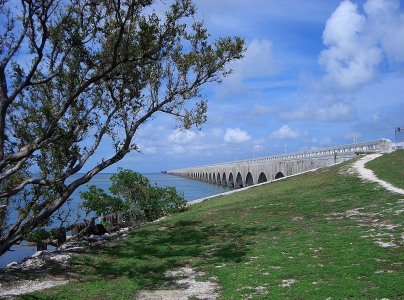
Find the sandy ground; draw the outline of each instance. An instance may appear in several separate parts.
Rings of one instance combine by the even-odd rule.
[[[0,295],[1,299],[13,298],[20,295],[38,290],[40,290],[68,283],[68,280],[60,279],[50,278],[46,280],[18,280],[13,286],[9,286],[4,288],[3,289],[0,283]]]
[[[204,274],[196,272],[190,268],[183,268],[181,269],[172,271],[167,273],[166,276],[176,279],[174,285],[169,289],[149,291],[140,291],[138,294],[139,299],[150,300],[184,300],[192,298],[199,299],[213,300],[218,298],[218,291],[220,288],[214,280],[202,282],[195,279]],[[11,285],[4,286],[0,283],[0,298],[12,298],[16,296],[34,291],[48,288],[59,285],[68,283],[68,280],[61,278],[50,278],[47,280],[38,281],[34,280],[20,280]],[[358,174],[364,180],[376,182],[390,191],[395,193],[404,194],[404,190],[393,186],[390,184],[377,178],[372,171],[364,167],[365,163],[380,156],[382,154],[372,154],[363,157],[353,164],[351,170]],[[352,214],[357,215],[359,211]],[[200,202],[200,200],[194,202]]]
[[[214,300],[218,298],[218,293],[219,287],[217,283],[209,281],[196,281],[197,277],[204,275],[202,272],[195,272],[193,269],[185,267],[178,270],[166,272],[165,276],[169,278],[175,278],[175,284],[171,289],[153,290],[149,290],[139,291],[137,294],[138,299],[147,300],[182,300],[195,299]]]

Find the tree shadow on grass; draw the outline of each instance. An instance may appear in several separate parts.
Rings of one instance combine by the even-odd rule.
[[[243,261],[247,253],[249,243],[244,237],[256,236],[263,229],[255,226],[244,227],[234,226],[222,226],[214,225],[204,226],[198,221],[180,221],[172,225],[158,228],[134,230],[124,244],[108,247],[101,246],[95,253],[99,251],[100,255],[86,262],[78,259],[72,267],[82,273],[85,277],[114,278],[125,277],[134,279],[146,288],[156,288],[167,284],[166,272],[190,264],[201,266],[212,264],[221,264],[231,262],[239,263]],[[89,268],[83,269],[84,264]]]
[[[170,288],[173,284],[174,278],[166,278],[166,271],[178,269],[185,266],[198,267],[231,263],[240,263],[244,261],[249,249],[249,245],[256,235],[260,235],[268,229],[264,226],[242,225],[210,225],[194,220],[184,220],[171,224],[163,223],[150,226],[131,231],[127,240],[108,242],[102,245],[91,245],[91,251],[82,253],[73,258],[68,266],[54,271],[55,276],[62,275],[73,279],[75,288],[66,288],[75,295],[69,297],[81,298],[73,290],[85,290],[93,283],[91,290],[95,297],[103,295],[103,282],[112,280],[113,285],[120,286],[129,283],[129,290]],[[38,293],[23,296],[23,299],[51,299],[52,295],[47,292],[46,294]],[[45,267],[42,271],[50,270]],[[81,288],[80,281],[84,284]],[[21,277],[26,277],[27,273]]]

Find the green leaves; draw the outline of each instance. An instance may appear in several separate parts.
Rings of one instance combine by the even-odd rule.
[[[81,206],[85,209],[87,214],[93,211],[98,217],[104,215],[110,214],[115,212],[122,211],[124,207],[124,202],[120,198],[111,196],[105,193],[102,189],[95,186],[91,185],[88,191],[80,193],[80,197],[84,200]]]
[[[104,215],[116,212],[123,212],[133,221],[152,221],[169,214],[183,211],[187,208],[187,203],[183,196],[177,193],[175,187],[167,187],[163,188],[151,185],[147,177],[131,170],[119,168],[117,173],[111,176],[112,183],[110,190],[113,196],[107,194],[101,189],[94,186],[89,186],[89,191],[81,193],[80,196],[84,200],[82,207],[86,209],[87,213],[95,212],[96,216]]]
[[[94,175],[122,159],[132,150],[139,150],[134,143],[136,133],[140,126],[160,113],[171,115],[178,120],[178,128],[200,127],[207,121],[207,101],[200,92],[206,83],[218,82],[231,71],[225,68],[229,62],[241,58],[244,51],[244,41],[239,38],[228,37],[213,41],[203,23],[197,20],[195,6],[191,0],[174,0],[172,5],[166,5],[166,14],[156,14],[153,0],[125,0],[9,1],[0,1],[0,18],[3,26],[0,30],[0,179],[6,180],[22,172],[28,176],[6,190],[0,190],[4,198],[22,199],[18,208],[25,212],[15,224],[6,224],[11,229],[0,234],[0,255],[9,249],[12,244],[23,238],[22,228],[34,229],[66,203],[74,191],[81,185],[88,183]],[[124,178],[115,177],[112,192],[121,199],[133,216],[149,220],[168,212],[174,207],[181,207],[184,202],[169,191],[152,187],[144,178],[124,172]],[[99,191],[92,190],[102,200],[100,205],[88,195],[87,208],[101,214],[117,209],[118,202]],[[112,141],[113,150],[96,163],[91,159],[105,140]],[[70,183],[68,179],[88,169],[86,174]]]

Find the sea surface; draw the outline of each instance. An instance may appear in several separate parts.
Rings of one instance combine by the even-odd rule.
[[[177,190],[177,192],[183,194],[186,200],[190,201],[230,191],[233,188],[180,177],[164,173],[149,173],[145,174],[141,174],[147,177],[152,185],[156,184],[161,187],[174,186]],[[81,203],[80,192],[84,192],[88,190],[88,186],[93,185],[103,189],[106,193],[111,185],[110,177],[114,174],[99,173],[87,184],[79,187],[72,195],[70,206],[74,212],[71,219],[76,219],[77,214],[80,214],[83,219],[84,213],[77,208]],[[0,268],[3,268],[11,262],[20,260],[32,255],[36,252],[36,247],[24,246],[13,246],[10,251],[1,256],[0,257]],[[75,176],[77,177],[72,177],[72,181],[80,175]],[[17,216],[10,215],[11,219],[12,218]],[[48,247],[48,251],[52,249],[52,247]]]
[[[141,174],[147,177],[152,185],[156,184],[161,187],[171,186],[176,188],[178,193],[182,193],[187,201],[190,201],[230,191],[235,188],[188,179],[164,173],[148,173],[144,174]],[[87,184],[80,187],[72,194],[70,206],[73,211],[72,219],[76,219],[77,214],[80,214],[81,218],[84,218],[84,213],[77,208],[81,203],[80,192],[84,192],[88,190],[88,186],[94,185],[102,189],[107,192],[111,184],[110,177],[114,174],[99,173]],[[10,251],[1,256],[0,257],[0,268],[4,268],[8,264],[14,261],[18,261],[32,255],[36,252],[36,247],[24,246],[13,246]],[[16,216],[11,214],[9,218],[15,218]],[[72,181],[80,175],[75,176],[77,177],[72,177]],[[53,249],[48,246],[48,250]]]

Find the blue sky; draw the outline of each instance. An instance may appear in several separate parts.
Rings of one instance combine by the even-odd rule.
[[[200,16],[213,37],[236,35],[246,39],[247,50],[244,59],[231,64],[234,74],[223,80],[222,85],[207,85],[204,92],[208,100],[208,122],[199,130],[194,128],[184,132],[175,129],[175,120],[171,117],[160,115],[146,123],[139,131],[136,140],[142,153],[131,152],[118,166],[141,172],[150,172],[279,154],[352,143],[356,134],[359,142],[381,138],[394,139],[394,127],[404,127],[404,2],[396,0],[338,1],[305,0],[195,0]],[[106,171],[112,172],[116,170],[116,165]]]

